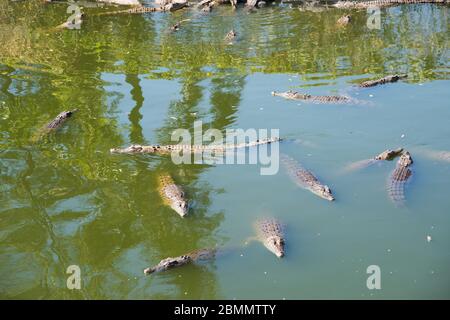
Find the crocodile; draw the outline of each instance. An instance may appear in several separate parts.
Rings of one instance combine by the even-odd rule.
[[[409,152],[405,151],[401,156],[398,161],[395,169],[392,173],[389,179],[388,186],[388,193],[390,198],[397,204],[403,204],[405,198],[404,191],[405,185],[408,181],[412,175],[411,166],[413,162],[412,158]]]
[[[372,0],[370,1],[339,1],[332,5],[333,7],[343,9],[364,9],[373,7],[377,7],[379,8],[399,5],[406,4],[419,4],[426,3],[439,4],[443,4],[450,3],[450,0]]]
[[[231,30],[227,33],[225,37],[225,41],[232,41],[237,35],[237,34],[233,29]]]
[[[151,274],[168,270],[193,263],[210,260],[224,254],[234,248],[216,248],[205,248],[193,251],[179,256],[166,258],[162,260],[154,266],[150,267],[144,269],[144,274]],[[256,221],[254,225],[257,235],[256,239],[262,242],[266,248],[280,258],[285,255],[285,251],[284,246],[285,246],[284,227],[279,221],[273,218],[264,218]]]
[[[256,231],[257,235],[257,239],[263,243],[266,248],[280,258],[285,255],[285,249],[284,228],[282,224],[277,220],[273,218],[264,218],[256,221],[255,226]]]
[[[236,149],[250,147],[263,144],[269,144],[273,142],[281,141],[281,139],[277,137],[274,138],[262,139],[247,143],[232,144],[228,144],[192,145],[183,144],[175,145],[152,145],[148,146],[134,145],[124,148],[114,148],[110,149],[110,153],[127,153],[131,154],[144,153],[154,153],[165,154],[179,151],[195,153],[210,152],[217,152],[217,153],[232,149]]]
[[[341,27],[347,26],[351,21],[352,19],[350,15],[345,15],[341,17],[337,20],[337,25]]]
[[[69,118],[76,112],[79,110],[77,109],[73,109],[75,110],[64,111],[57,115],[56,118],[49,123],[47,124],[46,129],[51,130],[55,130],[62,126],[66,121]]]
[[[407,74],[397,74],[393,75],[389,75],[379,79],[366,81],[363,82],[358,85],[360,87],[366,88],[367,87],[371,87],[384,84],[397,82],[398,80],[407,78],[408,77]]]
[[[157,12],[166,12],[170,11],[171,12],[179,10],[188,6],[188,2],[187,1],[185,2],[173,2],[157,7],[138,6],[130,8],[130,9],[123,10],[119,10],[107,12],[104,12],[96,14],[97,15],[102,16],[106,15],[127,14],[139,14]]]
[[[211,259],[215,257],[217,253],[217,248],[205,248],[207,249],[202,249],[191,252],[180,256],[174,257],[169,257],[162,260],[157,264],[155,266],[144,269],[144,274],[148,275],[154,273],[166,271],[173,268],[183,266],[191,263],[196,262],[203,260],[207,260]]]
[[[366,159],[354,162],[351,163],[344,168],[344,172],[347,173],[353,171],[362,169],[384,160],[390,161],[401,155],[403,151],[403,148],[398,148],[394,150],[388,149],[384,151],[378,155],[370,159]]]
[[[430,159],[435,160],[441,161],[448,162],[450,163],[450,151],[439,150],[435,150],[425,149],[420,148],[416,150],[421,153],[424,156]]]
[[[272,91],[272,95],[274,96],[278,96],[286,99],[295,100],[300,100],[309,101],[315,103],[334,103],[338,104],[345,103],[350,103],[354,100],[349,97],[343,96],[315,96],[307,94],[304,94],[296,92],[290,90],[285,92],[280,92]]]
[[[105,6],[106,5],[105,3],[101,3],[88,1],[81,1],[79,0],[75,2],[75,1],[52,0],[44,0],[45,3],[52,4],[62,4],[67,6],[70,5],[75,4],[78,6],[85,8],[101,8]]]
[[[288,174],[295,183],[299,186],[310,191],[320,197],[327,200],[331,201],[335,200],[334,195],[333,197],[332,192],[328,186],[323,184],[309,171],[302,166],[296,161],[292,158],[284,154],[280,154],[280,160],[283,165],[287,169]]]
[[[394,159],[398,156],[402,154],[403,150],[403,148],[398,148],[394,150],[388,149],[384,151],[378,155],[373,158],[376,160],[386,160],[390,161]]]
[[[74,113],[78,111],[78,109],[73,109],[75,110],[64,111],[60,113],[49,123],[42,128],[40,129],[32,136],[30,141],[33,143],[39,142],[44,136],[59,129]]]
[[[174,32],[179,30],[181,26],[182,23],[185,22],[192,20],[190,19],[184,19],[180,21],[179,21],[175,24],[171,26],[170,31]]]
[[[165,204],[169,206],[174,210],[182,217],[186,216],[189,208],[188,203],[185,197],[185,195],[181,187],[175,184],[175,183],[171,176],[167,174],[162,174],[164,175],[160,175],[159,180],[158,189],[160,194],[163,199]]]
[[[84,17],[85,19],[85,15],[84,13],[74,14],[74,18],[61,24],[57,26],[52,29],[49,30],[53,32],[56,31],[58,31],[64,29],[80,29],[83,22]]]

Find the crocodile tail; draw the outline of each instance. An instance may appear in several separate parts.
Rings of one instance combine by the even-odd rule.
[[[405,186],[405,182],[403,181],[395,181],[393,180],[389,183],[388,188],[388,194],[390,199],[398,206],[404,206],[405,204],[405,190],[404,192]]]
[[[391,200],[397,205],[404,205],[406,200],[405,195],[405,186],[412,174],[412,172],[409,168],[405,167],[397,167],[392,174],[388,186],[388,193]]]

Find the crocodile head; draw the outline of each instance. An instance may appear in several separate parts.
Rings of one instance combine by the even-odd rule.
[[[74,110],[67,111],[67,117],[71,117],[74,113],[78,111],[78,109],[72,109]]]
[[[183,217],[186,215],[187,215],[189,207],[188,203],[183,197],[177,201],[173,201],[171,204],[171,208],[176,211],[179,215]]]
[[[264,244],[266,248],[280,258],[284,256],[285,251],[284,250],[284,239],[278,236],[272,236],[265,239]]]
[[[409,76],[406,74],[397,74],[393,76],[395,80],[398,80],[407,78]]]
[[[187,263],[190,261],[190,257],[187,255],[177,257],[173,258],[167,258],[163,260],[160,261],[156,266],[145,269],[144,272],[146,274],[151,274],[157,272],[164,271]]]
[[[375,157],[375,160],[391,160],[398,156],[403,152],[403,148],[399,148],[395,150],[391,150],[389,149],[381,153]]]
[[[398,162],[398,165],[405,167],[407,167],[413,163],[412,157],[408,151],[404,152],[406,153],[403,153]]]
[[[319,196],[320,197],[325,199],[331,201],[335,200],[329,187],[325,185],[316,185],[312,187],[312,192]]]

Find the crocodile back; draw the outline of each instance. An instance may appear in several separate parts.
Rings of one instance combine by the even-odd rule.
[[[255,226],[258,238],[262,240],[264,240],[268,238],[276,236],[276,237],[283,238],[284,236],[284,228],[283,226],[277,219],[273,218],[263,218],[256,221]]]
[[[205,248],[207,249],[202,249],[196,250],[187,254],[192,260],[193,261],[198,261],[207,260],[211,259],[215,257],[217,252],[217,249],[213,248]]]
[[[178,186],[170,176],[166,174],[164,174],[159,177],[159,187],[158,185],[159,192],[165,204],[170,206],[173,209],[181,216],[185,216],[188,212],[188,202],[185,198],[184,192],[180,186]]]
[[[388,183],[388,194],[392,201],[397,205],[404,205],[406,199],[405,196],[405,185],[410,181],[412,174],[411,166],[412,162],[412,159],[408,151],[404,153],[400,158],[397,163],[396,167],[390,176]]]
[[[311,172],[306,169],[298,162],[289,156],[285,154],[280,154],[280,162],[285,168],[288,175],[294,183],[303,188],[307,188],[310,185],[319,181]]]
[[[404,204],[405,200],[405,185],[409,180],[412,174],[412,172],[410,168],[401,167],[397,167],[393,172],[390,178],[388,188],[388,192],[389,196],[393,202],[399,205]]]
[[[64,111],[57,115],[56,118],[49,123],[46,128],[49,129],[56,129],[62,125],[67,119],[71,117],[76,110],[71,110],[73,111]]]

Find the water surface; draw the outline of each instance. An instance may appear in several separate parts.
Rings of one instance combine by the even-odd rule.
[[[355,23],[344,29],[336,29],[335,22],[345,11],[332,9],[321,12],[302,11],[277,3],[250,13],[225,6],[205,15],[188,9],[171,14],[96,17],[92,14],[104,9],[90,9],[81,30],[52,30],[67,19],[66,5],[43,5],[38,1],[0,2],[0,239],[0,294],[1,298],[88,299],[189,299],[248,298],[297,299],[450,298],[450,200],[448,194],[450,163],[426,158],[426,150],[450,150],[450,100],[448,6],[412,5],[383,9],[381,30],[368,30],[366,11],[351,11]],[[175,165],[166,158],[152,155],[111,155],[108,149],[133,144],[170,143],[170,133],[179,127],[191,130],[198,119],[208,128],[278,128],[287,141],[280,144],[280,150],[302,163],[332,188],[337,200],[331,203],[295,186],[282,169],[277,175],[261,176],[258,165]],[[251,243],[213,261],[144,277],[142,270],[164,258],[211,246],[239,246],[253,233],[252,224],[259,216],[274,215],[287,225],[287,251],[284,259],[278,259],[258,243]],[[409,150],[414,158],[414,176],[406,191],[407,207],[398,209],[387,197],[386,182],[396,163],[388,162],[345,175],[341,170],[350,162],[369,158],[384,150],[401,146]],[[156,188],[158,175],[169,171],[193,201],[190,217],[183,219],[163,204]],[[270,92],[292,89],[313,94],[347,94],[369,103],[354,105],[309,104],[270,96]],[[38,130],[60,112],[75,107],[81,110],[62,129],[37,143],[30,142]],[[396,72],[410,75],[406,81],[359,91],[351,86],[361,81]],[[82,290],[68,290],[66,268],[73,264],[81,266]],[[382,290],[367,290],[367,266],[380,265]],[[225,34],[234,27],[239,36],[232,46],[223,41]],[[167,31],[176,21],[190,18],[176,34]]]

